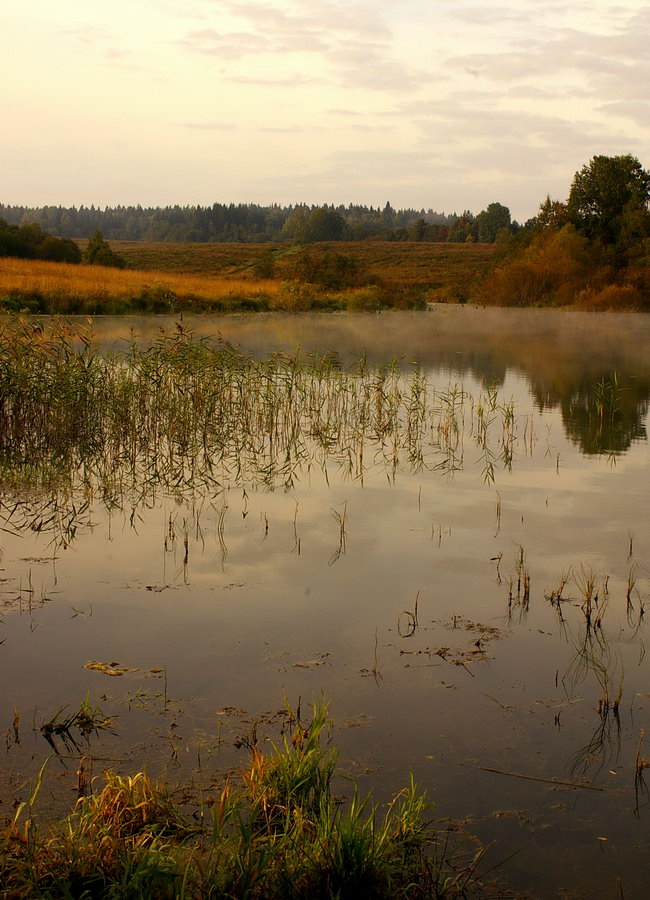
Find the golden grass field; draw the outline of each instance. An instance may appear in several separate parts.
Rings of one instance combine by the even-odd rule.
[[[167,290],[178,295],[193,295],[209,298],[223,298],[241,293],[273,293],[279,285],[271,280],[257,280],[253,282],[251,278],[182,273],[177,271],[120,269],[11,258],[0,258],[0,293],[32,291],[45,294],[59,293],[117,297],[132,296],[152,288]]]
[[[373,242],[314,244],[304,248],[286,245],[148,243],[112,241],[110,246],[128,262],[126,270],[11,258],[0,258],[0,307],[48,313],[110,313],[130,311],[165,311],[191,308],[197,311],[223,311],[242,309],[305,309],[370,308],[437,301],[451,302],[467,299],[473,286],[491,266],[494,245]],[[295,270],[299,258],[305,255],[315,258],[341,253],[358,263],[356,286],[332,291],[297,282]],[[269,255],[273,258],[274,278],[258,278],[255,274],[256,262]]]

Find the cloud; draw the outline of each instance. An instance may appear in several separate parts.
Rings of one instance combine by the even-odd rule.
[[[198,122],[182,122],[177,124],[178,126],[186,129],[202,131],[230,131],[236,129],[236,125],[228,123],[222,123],[206,122],[202,123]]]
[[[450,55],[445,65],[474,74],[480,78],[501,83],[510,81],[564,77],[568,80],[567,87],[577,83],[597,94],[609,80],[611,90],[616,90],[636,77],[639,90],[645,90],[644,77],[648,72],[648,26],[650,22],[650,12],[633,13],[623,7],[609,7],[610,13],[619,10],[615,20],[606,30],[601,30],[596,22],[589,27],[571,27],[548,29],[531,29],[525,32],[510,34],[500,50]]]
[[[249,60],[262,54],[286,57],[309,54],[316,65],[333,81],[342,85],[380,91],[400,91],[417,89],[422,79],[422,74],[399,60],[392,51],[393,36],[375,3],[342,3],[326,0],[285,0],[281,3],[234,2],[230,0],[217,0],[206,8],[232,22],[232,29],[208,28],[190,31],[175,42],[187,51],[226,60]],[[283,76],[279,81],[280,85],[288,85],[289,79]],[[274,79],[261,78],[261,82],[273,83]]]
[[[269,134],[285,134],[298,135],[326,131],[325,126],[313,125],[301,123],[284,126],[259,126],[253,129],[257,132]]]
[[[357,117],[361,116],[363,114],[358,111],[340,108],[332,108],[327,110],[328,113],[333,115]]]
[[[609,102],[597,108],[606,114],[629,120],[641,127],[647,129],[650,121],[650,101],[641,98],[633,100],[624,100]]]
[[[221,33],[213,29],[208,28],[189,32],[183,39],[179,39],[176,43],[192,52],[224,59],[238,59],[263,52],[277,52],[277,48],[275,48],[269,39],[251,33],[237,32]]]
[[[276,3],[239,2],[239,0],[223,0],[216,4],[230,13],[248,21],[253,28],[263,27],[270,30],[273,34],[299,40],[310,35],[344,34],[389,40],[391,36],[390,30],[383,20],[376,4],[359,2],[332,2],[332,0],[284,0],[281,7]]]
[[[82,44],[89,46],[93,46],[111,39],[109,34],[105,29],[92,25],[71,29],[63,30],[58,33],[64,36],[70,38]]]
[[[295,74],[284,78],[260,77],[237,75],[226,76],[225,80],[232,82],[272,88],[297,88],[309,85],[320,84],[324,83],[324,79],[307,77]]]
[[[531,17],[529,13],[519,11],[503,6],[490,7],[471,5],[450,10],[449,15],[453,18],[474,26],[493,26],[500,27],[505,23],[511,22],[527,24]]]

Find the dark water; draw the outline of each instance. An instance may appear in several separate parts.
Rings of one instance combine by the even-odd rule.
[[[57,738],[40,802],[44,812],[57,812],[74,798],[81,750],[94,774],[111,765],[129,772],[146,765],[175,783],[194,781],[199,791],[221,771],[244,760],[232,744],[257,729],[259,739],[274,734],[274,712],[284,704],[327,697],[344,768],[381,799],[404,786],[410,769],[444,815],[451,815],[494,847],[488,858],[495,863],[515,854],[500,871],[514,886],[543,897],[646,897],[648,879],[648,798],[639,759],[650,752],[642,733],[650,724],[650,685],[645,606],[650,606],[649,461],[646,429],[650,383],[650,320],[646,317],[444,308],[421,314],[216,318],[184,322],[199,335],[218,335],[260,356],[279,350],[328,351],[346,366],[363,352],[371,365],[418,359],[439,398],[456,397],[454,465],[445,464],[439,441],[420,469],[406,458],[366,457],[363,478],[337,460],[324,468],[304,466],[291,486],[231,483],[185,503],[163,493],[141,505],[108,511],[93,496],[66,548],[13,523],[0,533],[0,716],[6,746],[1,769],[4,816],[51,752],[39,728],[62,707],[74,711],[84,698],[117,717],[114,731],[73,747]],[[126,318],[94,321],[100,342],[117,348],[132,326],[146,343],[171,321]],[[117,677],[83,667],[91,660],[133,669]],[[487,422],[489,442],[482,441],[479,422]]]

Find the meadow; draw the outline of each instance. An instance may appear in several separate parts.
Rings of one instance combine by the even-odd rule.
[[[154,244],[114,241],[111,247],[128,262],[127,270],[7,258],[0,259],[0,309],[50,314],[116,314],[125,313],[343,310],[374,310],[384,308],[424,308],[429,302],[467,302],[473,284],[489,267],[494,251],[493,245],[480,245],[371,242],[315,244],[305,248],[283,245],[218,244]]]

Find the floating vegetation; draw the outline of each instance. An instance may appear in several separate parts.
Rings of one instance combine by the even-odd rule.
[[[89,697],[85,698],[76,712],[64,715],[66,707],[62,707],[52,716],[40,726],[40,732],[56,754],[61,754],[56,738],[60,739],[66,750],[74,749],[79,750],[78,744],[74,736],[74,732],[78,737],[88,740],[93,733],[98,734],[100,730],[112,733],[112,726],[116,716],[106,716],[99,706],[91,704]]]

